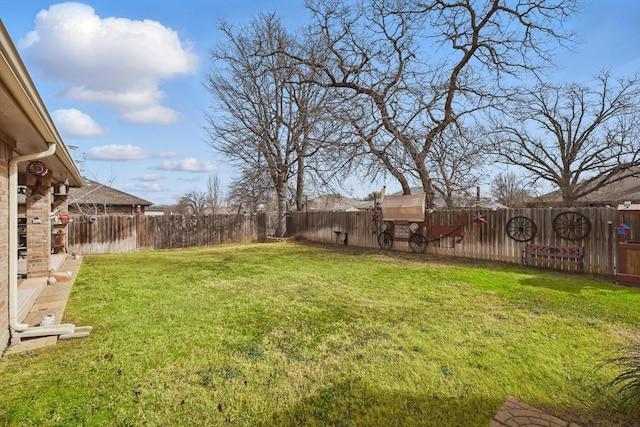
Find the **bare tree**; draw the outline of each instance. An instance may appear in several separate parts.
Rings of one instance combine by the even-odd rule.
[[[455,123],[463,125],[467,116],[490,105],[504,76],[520,76],[527,73],[535,75],[550,63],[552,49],[556,43],[569,40],[570,34],[564,31],[563,24],[575,9],[575,0],[541,0],[536,2],[496,0],[485,2],[466,1],[372,0],[341,2],[333,0],[308,0],[307,5],[316,19],[309,32],[315,49],[304,56],[291,55],[317,71],[315,83],[339,92],[349,103],[353,114],[347,117],[362,138],[361,154],[375,157],[378,164],[399,180],[406,194],[409,190],[404,171],[409,170],[421,181],[429,205],[433,203],[434,193],[427,157],[433,145],[448,127]]]
[[[426,161],[431,172],[433,188],[444,202],[447,208],[453,208],[465,203],[473,196],[473,191],[479,186],[482,179],[486,174],[486,166],[484,161],[486,157],[486,148],[478,132],[460,129],[456,126],[449,126],[433,143]]]
[[[227,157],[229,161],[243,171],[253,169],[260,174],[266,173],[278,201],[279,223],[275,232],[278,237],[284,235],[286,224],[284,213],[287,208],[289,181],[296,176],[296,203],[300,209],[303,202],[305,175],[312,165],[306,160],[318,154],[324,139],[323,116],[328,110],[324,92],[318,86],[305,82],[314,71],[296,66],[290,57],[284,54],[284,50],[295,50],[295,39],[284,30],[278,18],[272,14],[259,16],[250,25],[235,29],[223,22],[220,28],[228,40],[211,51],[212,68],[206,80],[215,107],[208,116],[209,144]]]
[[[381,191],[373,191],[375,192],[370,192],[368,195],[361,199],[364,201],[377,201],[381,199],[382,193]]]
[[[181,196],[178,201],[178,205],[182,214],[191,215],[199,215],[203,213],[207,205],[208,199],[206,192],[190,191]]]
[[[500,173],[494,177],[491,183],[490,190],[490,195],[500,203],[508,207],[524,207],[526,203],[533,195],[530,191],[527,190],[527,185],[525,179],[510,171],[511,172]]]
[[[217,175],[210,175],[207,182],[207,207],[213,215],[216,213],[217,209],[222,204],[223,197],[220,180]]]
[[[525,169],[533,181],[545,181],[559,188],[564,205],[570,206],[583,197],[607,185],[637,174],[636,167],[640,166],[640,83],[637,78],[613,80],[607,73],[601,73],[594,82],[586,84],[540,84],[534,87],[522,89],[519,96],[513,98],[511,106],[504,116],[500,117],[496,126],[495,143],[496,151],[505,163],[517,165]]]
[[[295,151],[296,161],[291,165],[295,172],[296,179],[294,187],[290,186],[294,197],[294,202],[296,209],[302,211],[308,180],[331,182],[334,178],[346,172],[342,167],[340,148],[341,121],[335,119],[335,111],[340,99],[332,93],[312,83],[315,70],[297,66],[292,61],[290,65],[293,73],[291,82],[288,87],[294,106],[288,117],[283,117],[283,122],[287,129],[292,135],[295,142]]]
[[[290,166],[295,160],[295,142],[283,124],[282,115],[292,104],[285,87],[291,79],[291,73],[286,60],[282,55],[267,57],[262,53],[262,49],[273,50],[280,46],[289,46],[291,40],[275,17],[262,15],[252,22],[251,26],[244,26],[236,30],[226,22],[220,23],[220,30],[225,34],[227,41],[211,51],[212,67],[207,79],[207,85],[212,97],[215,109],[208,116],[209,144],[224,155],[233,164],[245,170],[249,168],[268,172],[273,187],[280,201],[278,208],[281,215],[285,209],[285,191],[287,183],[293,172]],[[276,234],[283,235],[285,225],[283,220]]]
[[[236,208],[237,213],[250,212],[255,212],[259,210],[261,206],[266,210],[270,210],[272,200],[274,199],[272,187],[269,175],[263,171],[247,169],[244,169],[236,179],[232,181],[227,190],[227,203]]]

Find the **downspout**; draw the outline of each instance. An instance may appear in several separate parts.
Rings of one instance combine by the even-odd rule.
[[[17,331],[17,332],[24,331],[28,328],[27,324],[18,323],[18,226],[18,164],[22,162],[34,160],[48,157],[54,154],[57,147],[55,143],[49,143],[48,149],[43,152],[29,154],[12,158],[9,162],[9,240],[8,248],[9,262],[9,321],[12,332]]]

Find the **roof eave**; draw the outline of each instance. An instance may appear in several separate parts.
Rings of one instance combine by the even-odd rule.
[[[58,132],[35,86],[2,21],[0,19],[0,77],[15,100],[42,138],[43,152],[50,143],[54,143],[57,147],[55,155],[69,174],[67,177],[73,186],[84,186],[83,179],[68,150]]]

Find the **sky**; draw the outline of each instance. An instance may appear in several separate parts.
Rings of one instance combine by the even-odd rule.
[[[209,50],[225,40],[216,25],[223,19],[235,25],[247,24],[261,12],[276,12],[288,28],[294,29],[307,22],[309,17],[302,0],[91,0],[80,2],[64,2],[48,0],[0,0],[0,15],[65,143],[85,177],[147,200],[156,205],[173,204],[188,191],[205,191],[210,177],[218,177],[224,192],[236,173],[207,143],[205,112],[212,103],[204,82],[210,65]],[[629,77],[640,73],[640,0],[587,0],[581,13],[572,18],[572,24],[581,40],[572,50],[558,53],[556,62],[559,68],[549,78],[558,81],[586,82],[601,70],[609,70],[614,76]],[[354,183],[351,197],[363,197],[385,185],[390,192],[399,187],[395,182]]]

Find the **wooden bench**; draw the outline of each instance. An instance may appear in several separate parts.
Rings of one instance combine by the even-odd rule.
[[[523,265],[527,266],[529,261],[529,260],[554,261],[559,261],[570,264],[577,265],[580,272],[582,272],[584,267],[584,247],[569,247],[544,245],[526,244],[523,252],[522,259]]]

